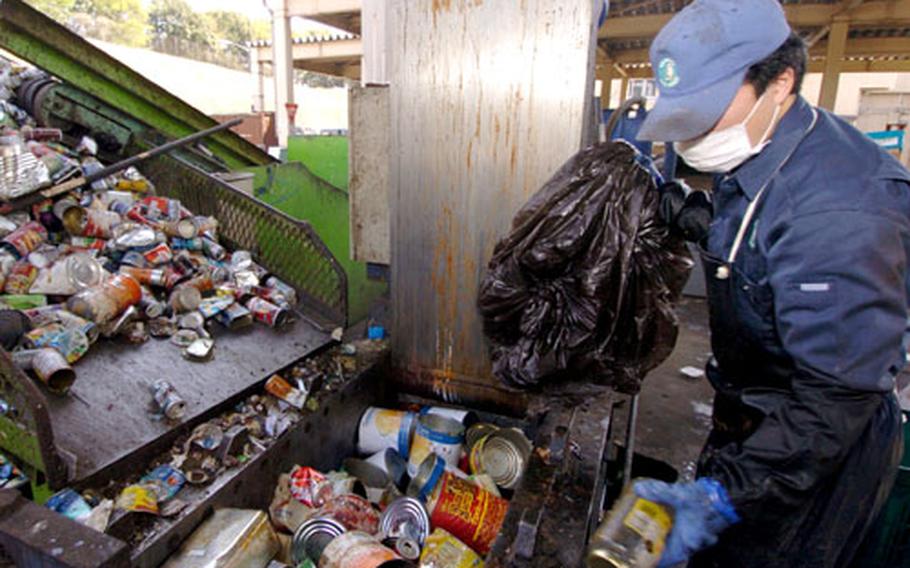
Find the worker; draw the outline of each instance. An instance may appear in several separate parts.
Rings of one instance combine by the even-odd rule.
[[[713,356],[706,371],[715,392],[711,432],[699,460],[695,482],[638,481],[634,489],[640,497],[671,505],[676,517],[660,565],[669,567],[690,560],[689,567],[828,568],[848,565],[893,485],[901,452],[901,417],[894,391],[896,373],[905,366],[910,246],[910,176],[903,166],[845,121],[810,104],[799,95],[808,55],[802,40],[790,30],[779,0],[696,0],[678,13],[655,38],[649,54],[661,95],[638,134],[641,139],[672,142],[677,153],[695,170],[715,175],[712,195],[696,192],[684,197],[680,183],[664,186],[662,199],[671,203],[663,210],[672,226],[700,242],[707,286]]]

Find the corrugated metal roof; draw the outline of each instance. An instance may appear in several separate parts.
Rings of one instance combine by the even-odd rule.
[[[312,36],[292,38],[292,44],[303,44],[324,43],[355,39],[361,37],[354,34],[342,32],[337,33],[323,34],[316,36]],[[270,47],[273,43],[269,40],[260,40],[248,43],[249,47]]]
[[[691,0],[610,0],[610,16],[636,16],[658,14],[675,13],[691,2]],[[782,0],[782,4],[836,4],[841,0]]]

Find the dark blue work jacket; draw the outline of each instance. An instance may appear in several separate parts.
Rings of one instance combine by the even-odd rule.
[[[783,118],[766,148],[732,173],[715,180],[714,217],[704,252],[711,321],[713,359],[707,368],[708,376],[718,393],[714,409],[714,428],[699,461],[698,474],[720,480],[744,522],[725,532],[718,545],[702,554],[695,566],[845,567],[891,486],[901,452],[900,417],[892,391],[896,373],[905,365],[908,314],[910,239],[910,176],[905,168],[852,126],[799,98]],[[751,206],[754,215],[743,223]]]
[[[760,358],[744,368],[726,369],[722,363],[719,371],[738,384],[776,384],[774,362],[794,366],[844,386],[860,390],[886,392],[894,388],[895,373],[904,367],[910,277],[907,269],[910,246],[910,175],[902,165],[859,131],[822,109],[814,109],[800,97],[782,120],[768,147],[733,173],[718,179],[714,192],[715,217],[708,237],[707,251],[726,260],[747,207],[766,185],[735,259],[734,267],[740,274],[738,308],[754,311],[756,319],[737,332],[754,337]],[[732,338],[714,337],[715,345]]]

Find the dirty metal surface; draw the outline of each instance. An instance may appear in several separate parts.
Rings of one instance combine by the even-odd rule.
[[[530,567],[549,568],[581,566],[589,532],[599,522],[607,467],[605,459],[616,393],[604,391],[585,400],[551,399],[543,402],[546,412],[538,429],[528,466],[511,502],[502,530],[486,562],[487,568],[510,567]]]
[[[344,458],[354,455],[356,434],[360,416],[367,407],[381,403],[385,396],[383,376],[375,366],[334,392],[316,394],[319,406],[315,412],[308,412],[268,449],[240,467],[227,471],[210,485],[199,488],[186,484],[178,496],[192,504],[174,520],[157,519],[153,534],[132,551],[132,561],[135,568],[150,568],[160,565],[216,507],[230,507],[268,509],[279,475],[290,471],[295,464],[312,466],[321,471],[337,470]]]
[[[84,526],[53,511],[23,498],[16,490],[0,490],[0,545],[17,566],[56,568],[125,568],[130,566],[128,548],[123,542]]]
[[[166,448],[169,441],[161,438],[174,435],[174,425],[152,417],[149,385],[160,378],[168,380],[187,403],[186,423],[202,415],[223,401],[266,379],[274,372],[330,342],[328,335],[304,321],[298,321],[284,330],[274,330],[258,324],[239,331],[228,331],[217,326],[213,330],[215,345],[213,358],[206,362],[192,362],[183,358],[179,349],[166,340],[152,339],[140,346],[105,340],[99,341],[76,366],[77,378],[68,397],[47,396],[52,425],[58,447],[66,454],[72,454],[75,463],[71,464],[70,479],[77,482],[141,450],[143,455],[155,451],[160,444]]]
[[[461,377],[474,377],[495,390],[503,390],[492,374],[476,305],[478,287],[497,240],[506,234],[516,211],[582,143],[588,103],[592,98],[593,4],[590,0],[527,0],[520,2],[442,2],[438,0],[395,0],[388,2],[388,78],[391,85],[390,192],[392,279],[392,347],[395,366],[415,372],[429,370],[437,396],[457,403]]]
[[[351,239],[351,255],[355,260],[382,264],[390,264],[389,184],[389,86],[369,85],[352,87],[349,91],[349,141],[350,145],[349,164],[350,180],[349,184]]]

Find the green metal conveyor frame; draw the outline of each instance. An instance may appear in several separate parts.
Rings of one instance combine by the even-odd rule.
[[[19,0],[0,0],[0,47],[62,80],[78,86],[112,107],[125,113],[167,137],[176,139],[216,125],[216,121],[70,31],[50,18]],[[270,164],[276,161],[262,150],[233,132],[225,131],[212,136],[207,143],[208,148],[231,170]]]

